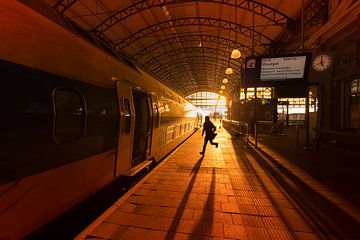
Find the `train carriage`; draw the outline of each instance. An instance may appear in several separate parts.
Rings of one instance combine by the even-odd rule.
[[[122,175],[132,175],[153,161],[159,161],[190,135],[198,124],[197,109],[174,91],[157,80],[137,66],[108,54],[94,45],[51,21],[17,1],[5,0],[0,2],[0,65],[2,93],[0,97],[1,112],[0,123],[1,139],[0,162],[0,239],[16,239],[24,237]]]

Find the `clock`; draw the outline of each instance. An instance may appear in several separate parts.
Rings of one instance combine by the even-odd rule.
[[[332,63],[332,58],[327,54],[319,54],[314,58],[312,62],[312,66],[315,71],[322,72],[328,70]]]

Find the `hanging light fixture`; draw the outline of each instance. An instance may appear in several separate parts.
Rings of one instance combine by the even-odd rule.
[[[229,75],[233,74],[233,72],[232,68],[228,67],[230,68],[228,68],[225,70],[225,74]]]
[[[224,90],[225,88],[224,84],[223,86],[222,84],[221,89]]]
[[[225,77],[222,81],[222,83],[226,84],[227,82],[228,84],[228,79],[226,78]]]
[[[226,67],[225,74],[229,75],[234,73],[233,72],[233,71],[231,67],[228,67],[227,69]],[[231,36],[230,32],[231,30],[231,26],[228,31],[229,35],[229,39],[228,37],[229,40],[228,49],[230,53],[230,46]],[[232,19],[231,16],[231,7],[230,10],[230,20]],[[230,63],[230,58],[229,60],[229,65]]]
[[[223,94],[223,90],[220,90],[219,93],[222,94]]]
[[[241,57],[241,53],[240,50],[236,49],[234,49],[233,51],[232,49],[231,58],[233,59],[237,59]]]
[[[241,57],[241,53],[239,49],[233,49],[231,54],[231,58],[233,59],[237,59]],[[236,25],[237,15],[237,10],[235,7],[235,23]],[[237,37],[236,30],[235,33],[235,43],[237,43],[237,40],[236,42]]]

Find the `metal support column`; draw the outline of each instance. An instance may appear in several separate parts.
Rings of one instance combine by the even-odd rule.
[[[255,148],[257,148],[257,139],[258,141],[257,134],[257,87],[255,87],[254,90],[254,127],[254,132],[255,144]],[[252,0],[252,56],[254,56],[255,40],[254,41],[255,29],[255,25],[254,21],[255,15],[255,5],[254,0]]]

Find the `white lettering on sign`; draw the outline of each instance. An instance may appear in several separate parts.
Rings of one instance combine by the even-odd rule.
[[[261,66],[260,79],[262,81],[274,81],[278,80],[279,81],[289,79],[302,79],[304,76],[306,56],[295,56],[293,57],[289,57],[267,58],[263,58],[261,62]]]

